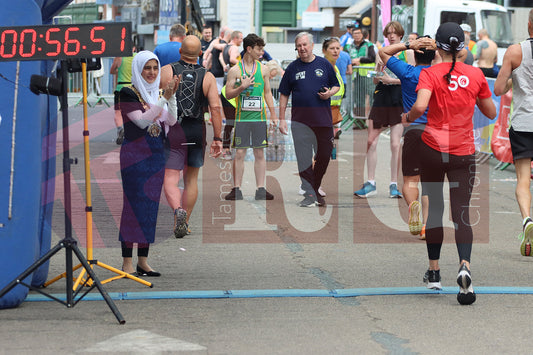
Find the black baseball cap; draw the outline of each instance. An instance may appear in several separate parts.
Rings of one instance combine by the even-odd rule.
[[[437,31],[435,39],[438,47],[446,51],[451,51],[451,44],[454,39],[459,43],[456,48],[456,52],[464,48],[464,44],[465,38],[463,29],[461,28],[459,24],[452,22],[448,22],[440,25]]]

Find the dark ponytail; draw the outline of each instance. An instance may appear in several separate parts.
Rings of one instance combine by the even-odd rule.
[[[444,75],[444,77],[448,83],[448,85],[451,81],[451,74],[454,69],[456,62],[456,58],[457,48],[459,47],[460,43],[457,37],[450,37],[449,39],[450,51],[452,55],[452,65],[449,72],[448,73]]]

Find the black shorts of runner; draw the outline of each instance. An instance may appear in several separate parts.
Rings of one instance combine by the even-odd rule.
[[[415,125],[411,125],[405,128],[403,137],[402,158],[402,174],[405,176],[415,176],[420,175],[421,162],[420,157],[420,153],[422,145],[422,134],[425,128],[425,124],[417,124]]]
[[[533,158],[533,132],[514,131],[512,127],[509,130],[509,136],[513,158],[515,161],[521,159],[529,158]]]
[[[403,105],[400,85],[386,85],[379,83],[376,87],[374,93],[374,101],[368,118],[373,120],[373,128],[379,128],[393,126],[401,122],[401,115],[403,112]]]
[[[188,149],[187,140],[183,131],[180,125],[176,123],[174,126],[170,127],[165,140],[165,155],[166,161],[165,168],[175,170],[183,170],[187,161],[188,154],[187,153]]]
[[[233,145],[234,148],[263,148],[267,147],[268,143],[267,136],[267,126],[266,121],[239,121],[235,123]]]

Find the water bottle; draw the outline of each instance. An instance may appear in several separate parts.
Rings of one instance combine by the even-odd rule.
[[[331,159],[334,160],[336,159],[336,144],[333,144],[333,147],[331,155]]]

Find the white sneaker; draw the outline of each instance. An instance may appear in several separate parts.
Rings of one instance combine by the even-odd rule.
[[[321,195],[319,196],[325,197],[326,195],[326,194],[322,188],[320,187],[319,186],[318,193]],[[299,191],[299,195],[303,195],[305,194],[305,190],[303,190],[301,185],[300,184]]]

